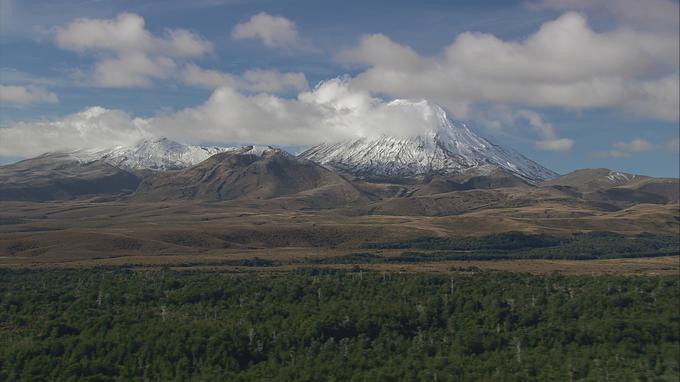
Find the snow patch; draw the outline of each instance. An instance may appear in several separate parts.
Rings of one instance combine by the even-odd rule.
[[[608,180],[612,182],[613,183],[626,183],[632,180],[637,176],[633,174],[628,174],[616,171],[610,171],[608,175],[606,176]]]

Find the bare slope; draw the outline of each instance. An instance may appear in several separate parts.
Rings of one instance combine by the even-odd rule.
[[[0,167],[0,200],[25,200],[29,201],[65,200],[88,195],[112,195],[134,191],[140,181],[137,176],[129,172],[99,160],[83,162],[76,160],[65,154],[46,154],[41,156]]]
[[[361,193],[350,183],[338,175],[310,161],[299,159],[281,150],[271,148],[258,152],[250,146],[238,150],[217,154],[198,164],[178,172],[170,172],[160,173],[144,180],[135,194],[135,199],[148,201],[179,200],[193,200],[212,201],[242,199],[247,200],[268,199],[296,195],[313,197],[320,193],[329,205],[340,205],[361,198]]]
[[[596,169],[586,169],[578,170],[551,180],[545,181],[540,185],[556,188],[584,199],[618,205],[630,205],[640,203],[677,203],[679,199],[680,185],[678,178],[658,178],[609,170],[602,168]]]

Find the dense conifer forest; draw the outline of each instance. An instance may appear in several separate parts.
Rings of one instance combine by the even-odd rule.
[[[505,259],[561,259],[578,260],[661,256],[676,255],[680,252],[680,238],[677,236],[646,233],[628,236],[612,232],[599,231],[559,236],[540,234],[528,234],[520,232],[508,232],[475,237],[422,237],[414,240],[384,243],[368,243],[362,246],[366,249],[410,249],[402,254],[401,262],[417,261],[419,257],[425,260],[482,260]],[[428,250],[437,252],[424,253],[414,252],[411,250]],[[388,261],[400,262],[400,259],[392,259]]]
[[[0,381],[70,380],[97,381],[134,380],[167,381],[196,380],[275,380],[328,381],[367,380],[451,381],[466,380],[508,381],[585,380],[593,381],[678,380],[680,320],[678,302],[680,283],[677,277],[569,276],[474,272],[419,274],[312,270],[275,274],[242,274],[94,269],[78,270],[0,271]]]

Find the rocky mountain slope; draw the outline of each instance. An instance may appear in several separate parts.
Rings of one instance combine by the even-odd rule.
[[[318,200],[317,206],[337,206],[362,198],[361,193],[350,183],[339,175],[312,162],[297,158],[281,150],[272,148],[261,150],[249,146],[237,150],[233,150],[217,154],[199,164],[174,173],[159,173],[144,180],[138,188],[134,196],[135,200],[153,201],[174,200],[192,200],[215,201],[242,199],[246,200],[269,199],[294,195]]]

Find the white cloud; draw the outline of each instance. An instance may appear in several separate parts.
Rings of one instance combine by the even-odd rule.
[[[542,115],[532,110],[525,109],[515,110],[509,107],[500,105],[486,108],[476,108],[472,113],[472,120],[500,134],[514,134],[518,133],[527,136],[523,131],[528,127],[536,131],[537,136],[534,140],[534,146],[540,150],[564,152],[571,150],[575,143],[574,139],[566,138],[560,138],[554,125],[546,120]]]
[[[183,81],[189,85],[214,89],[219,87],[226,86],[253,92],[278,93],[290,90],[302,91],[307,90],[309,86],[304,73],[298,72],[289,72],[283,73],[276,70],[263,70],[259,69],[249,70],[238,76],[216,70],[201,68],[193,64],[188,64],[183,70],[181,76]]]
[[[609,150],[593,152],[590,156],[605,158],[621,158],[633,156],[633,155],[660,149],[670,149],[669,143],[674,143],[673,140],[664,144],[655,144],[640,138],[636,138],[630,141],[623,141],[612,143],[613,148]],[[677,146],[677,138],[675,142]]]
[[[590,156],[594,158],[619,158],[628,157],[631,155],[630,154],[622,151],[611,149],[613,150],[596,151],[591,153]]]
[[[594,11],[598,11],[607,13],[622,21],[639,27],[655,29],[661,28],[678,30],[679,21],[678,8],[677,3],[667,0],[618,0],[614,1],[608,0],[541,0],[529,4],[531,8],[544,9]]]
[[[1,85],[0,86],[0,102],[17,106],[23,106],[36,103],[58,103],[58,98],[56,94],[38,86]]]
[[[665,120],[678,121],[680,117],[680,78],[677,73],[659,79],[640,82],[638,87],[626,89],[636,96],[630,100],[625,104],[640,114],[655,116]]]
[[[415,70],[428,67],[431,63],[424,59],[410,47],[400,45],[391,40],[387,36],[380,34],[364,35],[358,46],[352,49],[348,49],[340,52],[338,58],[343,61],[356,62],[368,64],[374,66],[390,66],[388,67],[408,70]]]
[[[280,48],[302,48],[304,45],[298,33],[295,23],[285,17],[279,16],[273,16],[263,12],[253,16],[246,22],[237,24],[232,30],[231,37],[238,40],[245,39],[260,39],[266,46]]]
[[[537,142],[536,146],[538,149],[550,151],[569,151],[572,147],[574,143],[573,139],[564,138],[559,138],[557,139],[545,139]]]
[[[6,128],[0,128],[0,156],[15,156],[32,157],[46,152],[77,149],[98,149],[105,148],[120,144],[129,144],[147,136],[145,121],[140,119],[134,119],[122,111],[105,109],[100,107],[93,107],[54,121],[20,122]]]
[[[266,94],[244,95],[232,87],[217,88],[206,102],[198,106],[167,115],[152,118],[148,122],[154,135],[162,135],[181,140],[201,139],[205,141],[232,142],[267,144],[308,144],[384,134],[401,135],[417,134],[437,123],[436,117],[423,112],[420,107],[394,104],[373,97],[368,93],[352,89],[347,79],[334,79],[320,83],[314,90],[300,93],[296,99],[288,99]],[[186,126],[196,126],[192,131],[187,131]]]
[[[0,147],[2,154],[62,149],[68,145],[85,148],[102,143],[113,143],[142,135],[165,135],[184,141],[208,141],[286,144],[305,144],[384,133],[409,134],[432,123],[421,111],[384,102],[373,95],[384,94],[390,97],[429,99],[441,104],[460,118],[466,118],[477,105],[508,107],[508,121],[516,126],[523,121],[537,132],[535,147],[542,150],[569,151],[575,141],[560,136],[553,125],[528,108],[553,106],[571,109],[614,108],[668,120],[678,120],[680,97],[678,31],[671,28],[618,28],[602,31],[591,28],[583,14],[568,12],[556,19],[545,23],[534,33],[521,40],[503,40],[489,34],[465,32],[460,35],[438,55],[426,56],[381,34],[364,36],[356,47],[341,52],[337,58],[366,67],[356,77],[326,81],[310,91],[304,74],[255,69],[236,74],[201,68],[189,61],[213,52],[212,44],[188,30],[172,29],[156,35],[147,30],[143,17],[125,12],[112,19],[80,19],[54,30],[54,42],[62,48],[94,57],[95,63],[86,73],[88,83],[110,87],[148,86],[158,79],[177,79],[189,85],[215,89],[210,98],[201,105],[147,119],[135,119],[115,110],[106,110],[102,119],[86,117],[78,113],[57,121],[16,124],[0,131],[0,140],[18,142],[14,148]],[[295,24],[285,18],[261,13],[234,28],[231,35],[236,39],[257,38],[268,46],[290,49],[304,48]],[[639,153],[631,141],[616,143],[600,156],[625,156]],[[56,102],[56,95],[39,86],[13,86],[22,88],[41,102]],[[274,94],[288,91],[302,91],[296,99],[280,98]],[[588,9],[585,2],[564,0],[571,8]],[[560,7],[561,0],[548,0],[543,6]],[[66,138],[60,139],[52,133],[60,131]],[[42,139],[31,140],[37,133]]]
[[[464,119],[471,103],[482,102],[533,106],[537,107],[554,106],[572,109],[618,108],[664,119],[678,120],[678,32],[643,31],[623,28],[600,32],[591,29],[583,15],[569,11],[556,19],[545,23],[535,33],[520,41],[504,41],[490,34],[466,32],[461,34],[437,56],[425,57],[383,35],[364,36],[356,47],[346,50],[338,55],[339,59],[365,65],[367,69],[355,77],[352,84],[368,91],[384,93],[396,97],[421,97],[431,99],[445,106]]]
[[[24,122],[0,129],[0,155],[31,156],[48,151],[99,148],[128,143],[147,136],[164,136],[184,142],[213,142],[275,144],[308,144],[384,134],[398,135],[414,135],[439,124],[436,117],[424,102],[413,104],[390,103],[351,88],[348,79],[334,79],[319,84],[315,89],[300,93],[296,99],[287,99],[268,94],[244,95],[232,87],[224,86],[215,90],[208,100],[198,106],[146,119],[134,118],[121,111],[93,108],[52,121]]]
[[[183,29],[168,29],[162,37],[155,36],[146,30],[144,17],[131,13],[121,13],[114,19],[92,19],[84,18],[78,19],[65,26],[55,28],[54,35],[55,43],[61,48],[78,52],[99,51],[106,50],[119,53],[124,52],[142,52],[162,54],[172,57],[197,57],[213,52],[212,44],[200,36]]]
[[[676,137],[669,140],[663,145],[664,149],[677,153],[680,152],[680,137]]]
[[[648,141],[638,138],[637,138],[627,142],[618,142],[614,143],[614,147],[619,150],[633,153],[637,153],[641,152],[650,151],[654,149],[654,145]]]
[[[212,44],[200,36],[184,29],[176,29],[172,30],[168,30],[166,38],[160,40],[161,44],[160,43],[161,50],[174,57],[199,57],[213,52],[213,48]]]
[[[256,69],[246,71],[243,75],[243,80],[247,83],[243,88],[248,90],[257,92],[276,93],[290,89],[300,91],[307,90],[309,86],[304,73],[298,72],[290,72],[284,73],[274,70],[263,70]]]
[[[184,82],[189,85],[212,89],[224,86],[235,87],[238,81],[233,75],[216,70],[201,68],[193,64],[186,65],[181,74],[181,77]]]
[[[539,132],[543,139],[537,141],[535,145],[538,149],[550,151],[569,151],[572,147],[574,143],[574,140],[566,138],[559,138],[556,133],[554,126],[550,123],[544,120],[538,113],[528,110],[521,110],[516,113],[516,117],[526,119],[532,127],[533,127]]]
[[[148,86],[158,79],[178,79],[189,85],[214,89],[221,86],[228,86],[247,91],[256,92],[278,93],[293,90],[301,91],[309,89],[304,73],[284,73],[274,70],[255,69],[245,71],[241,76],[215,70],[203,69],[185,60],[206,55],[213,51],[212,44],[200,36],[183,29],[169,29],[161,36],[155,36],[146,29],[144,20],[141,16],[130,13],[122,13],[113,19],[78,19],[63,27],[56,28],[54,35],[55,43],[61,48],[85,54],[92,54],[97,60],[92,70],[88,73],[77,72],[80,78],[89,84],[106,87],[131,87]],[[302,46],[294,24],[282,18],[261,14],[253,17],[249,25],[239,29],[242,33],[255,31],[267,42],[279,46]]]
[[[166,29],[164,36],[155,36],[145,28],[145,21],[141,16],[130,13],[122,13],[113,19],[78,19],[65,26],[56,28],[54,32],[54,42],[61,48],[85,54],[92,54],[97,61],[87,79],[91,84],[107,87],[124,87],[147,86],[155,79],[164,79],[173,74],[177,65],[176,61],[203,56],[213,51],[212,44],[198,35],[183,29]]]
[[[91,19],[85,18],[77,19],[69,24],[55,29],[55,42],[61,48],[78,52],[84,52],[90,50],[100,50],[104,49],[118,52],[125,51],[146,51],[151,49],[155,39],[145,28],[145,22],[142,16],[130,13],[121,13],[114,19]]]
[[[151,84],[153,78],[163,79],[168,77],[174,72],[176,65],[172,59],[161,56],[153,57],[140,52],[127,52],[114,58],[108,59],[104,59],[96,63],[93,74],[93,80],[97,85],[107,87],[126,87],[147,86]]]
[[[62,80],[57,79],[42,77],[13,68],[7,67],[0,67],[0,81],[5,85],[22,85],[26,86],[31,85],[43,87],[48,86],[53,86],[63,84]]]

